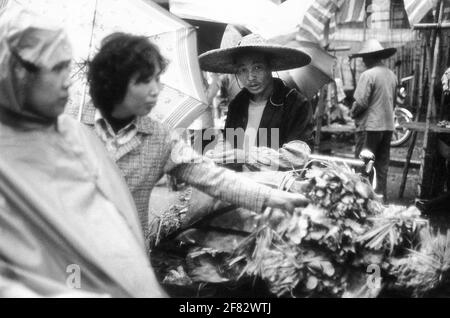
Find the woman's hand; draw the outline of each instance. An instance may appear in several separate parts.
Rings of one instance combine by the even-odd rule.
[[[205,153],[205,156],[211,159],[216,163],[222,164],[227,163],[245,163],[247,159],[245,153],[242,149],[228,149],[230,150],[226,150],[223,152],[219,152],[211,150]]]
[[[296,209],[294,208],[305,206],[309,204],[309,201],[304,195],[296,193],[292,193],[278,190],[274,190],[266,203],[267,207],[278,208],[287,211],[291,213]]]

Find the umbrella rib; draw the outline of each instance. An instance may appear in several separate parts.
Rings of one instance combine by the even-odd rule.
[[[90,56],[93,42],[94,32],[96,21],[98,5],[98,0],[96,0],[95,4],[94,13],[92,24],[92,26],[90,40],[88,51],[88,61]]]
[[[76,64],[79,66],[77,71],[71,76],[72,78],[76,76],[80,73],[83,72],[83,69],[86,68],[86,62],[89,61],[89,56],[88,59],[86,61],[78,63]],[[182,27],[173,31],[168,31],[152,35],[146,36],[149,38],[156,36],[164,35],[167,34],[180,31],[182,30],[186,30]],[[93,37],[93,30],[92,30],[90,42],[88,50],[90,52],[92,47]],[[94,29],[96,18],[96,12],[94,14],[93,27]],[[195,27],[191,26],[186,29],[194,30],[195,30]]]
[[[190,27],[181,27],[177,29],[163,32],[146,36],[149,38],[157,36],[159,36],[167,34],[176,33],[176,32],[188,29],[189,30],[195,30],[196,32],[196,28],[192,26],[188,26]]]
[[[91,53],[93,42],[94,32],[96,21],[98,5],[98,0],[96,0],[94,10],[94,14],[92,24],[91,32],[90,41],[88,49],[88,53],[87,60],[89,61]],[[87,83],[84,83],[83,87],[83,91],[81,99],[81,102],[79,106],[78,117],[78,121],[81,122],[82,117],[83,107],[85,103],[85,98],[87,87]],[[81,67],[80,70],[78,71],[81,71]],[[75,73],[78,74],[79,72]]]

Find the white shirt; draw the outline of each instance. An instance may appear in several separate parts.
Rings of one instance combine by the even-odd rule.
[[[256,102],[250,100],[249,104],[248,113],[248,120],[247,125],[245,130],[244,141],[244,151],[248,152],[252,147],[256,146],[257,142],[257,135],[261,120],[263,112],[266,106],[267,100]]]

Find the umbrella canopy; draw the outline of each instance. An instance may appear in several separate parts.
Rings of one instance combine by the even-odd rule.
[[[294,83],[301,92],[310,100],[324,85],[333,81],[333,67],[334,69],[336,59],[322,48],[317,43],[306,41],[291,41],[285,45],[291,47],[298,48],[307,53],[312,57],[311,63],[304,67],[287,71],[279,72],[279,76],[287,83]]]
[[[408,19],[410,23],[411,27],[415,24],[419,23],[429,11],[433,8],[435,8],[437,4],[437,0],[404,0],[405,10],[408,16]]]
[[[71,97],[68,107],[68,112],[77,114],[81,118],[80,112],[89,101],[85,76],[85,62],[90,59],[99,47],[102,39],[109,34],[118,31],[147,36],[153,42],[159,46],[163,55],[171,62],[168,68],[161,78],[164,86],[157,103],[150,116],[173,127],[186,127],[206,109],[206,99],[197,57],[197,47],[195,29],[187,23],[171,14],[152,1],[148,0],[130,0],[126,1],[114,0],[42,0],[38,1],[26,0],[10,0],[10,5],[18,3],[59,23],[65,27],[74,46],[75,66],[73,74],[74,82],[72,86]]]
[[[267,39],[296,31],[297,26],[302,19],[306,11],[315,0],[288,0],[279,5],[274,4],[271,0],[229,0],[225,1],[219,0],[170,0],[170,11],[176,15],[185,19],[190,19],[233,25],[239,25],[259,34]],[[218,48],[216,46],[209,49]]]
[[[220,45],[222,37],[227,26],[226,24],[218,22],[213,22],[200,20],[182,19],[196,28],[197,37],[198,43],[198,54],[204,53],[210,50],[218,48]]]
[[[5,6],[6,8],[6,6],[8,2],[8,0],[0,0],[0,10],[2,10]]]
[[[353,22],[363,22],[365,17],[369,15],[367,8],[371,2],[366,0],[306,0],[309,2],[305,12],[302,12],[302,17],[299,24],[299,35],[303,38],[318,42],[323,41],[326,36],[331,34],[335,29],[335,25]],[[415,24],[420,22],[427,14],[431,9],[435,8],[437,4],[437,0],[404,0],[404,5],[411,27]]]
[[[263,29],[262,34],[265,37],[269,39],[279,37],[284,37],[293,33],[296,33],[300,22],[303,18],[306,13],[307,9],[313,4],[315,0],[304,0],[300,1],[296,0],[287,0],[281,4],[277,7],[277,11],[273,15],[277,22],[269,27],[265,26],[260,27]]]
[[[317,42],[325,41],[328,36],[335,30],[334,27],[337,20],[342,20],[336,17],[337,14],[347,16],[341,19],[347,22],[351,22],[351,18],[347,18],[348,14],[343,11],[355,10],[356,8],[354,2],[363,3],[363,1],[357,0],[313,0],[306,9],[299,23],[298,35],[302,38],[310,41]],[[352,14],[351,17],[357,17],[362,16],[359,14]],[[364,6],[360,6],[358,10],[363,10]],[[348,10],[340,10],[346,8]]]
[[[170,0],[170,11],[174,14],[184,19],[188,19],[206,21],[226,24],[241,25],[267,38],[266,34],[262,34],[260,27],[266,25],[275,26],[278,19],[278,6],[270,0],[180,0]]]

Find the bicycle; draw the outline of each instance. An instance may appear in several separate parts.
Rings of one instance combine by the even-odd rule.
[[[412,131],[404,127],[404,124],[412,121],[414,116],[405,106],[406,96],[407,98],[407,92],[406,88],[404,84],[406,81],[410,80],[414,77],[412,76],[401,79],[400,84],[397,90],[397,94],[394,109],[394,132],[391,141],[391,147],[399,147],[405,144],[409,140],[412,135]]]

